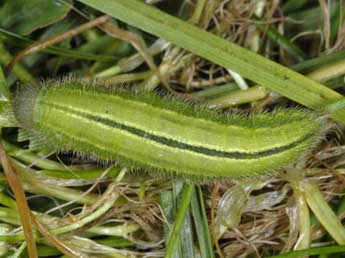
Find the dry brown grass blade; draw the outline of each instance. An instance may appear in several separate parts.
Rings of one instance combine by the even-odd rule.
[[[159,70],[155,64],[151,55],[149,54],[145,44],[143,40],[137,35],[131,32],[123,30],[116,26],[112,24],[108,23],[105,23],[99,26],[107,33],[112,36],[120,39],[124,41],[128,42],[140,53],[147,64],[154,73],[159,79],[166,88],[168,90],[172,93],[173,91],[170,87],[167,81],[161,74]]]
[[[7,74],[11,71],[15,64],[19,62],[22,58],[26,56],[37,52],[47,47],[67,39],[75,36],[85,31],[98,26],[106,22],[106,21],[111,18],[107,15],[103,15],[93,20],[68,31],[57,35],[52,36],[40,41],[36,41],[35,43],[30,45],[18,53],[13,59],[7,66],[6,69]]]
[[[328,50],[330,47],[331,30],[330,15],[328,5],[325,0],[319,0],[319,3],[322,11],[323,21],[323,34],[324,42],[326,50]]]
[[[211,236],[217,252],[220,258],[225,258],[225,257],[222,251],[217,238],[216,233],[215,214],[216,207],[217,203],[216,199],[217,199],[218,192],[220,187],[219,183],[216,183],[212,190],[211,197]]]
[[[32,220],[35,224],[36,227],[43,236],[55,247],[61,252],[67,256],[73,258],[86,258],[89,257],[79,252],[72,249],[65,244],[57,237],[50,233],[46,227],[42,224],[32,215]]]
[[[30,258],[34,258],[38,257],[32,226],[32,216],[31,212],[27,203],[25,194],[19,178],[17,174],[13,168],[9,159],[8,159],[3,147],[0,143],[0,160],[6,177],[13,192],[15,196],[19,214],[27,246],[28,254]]]

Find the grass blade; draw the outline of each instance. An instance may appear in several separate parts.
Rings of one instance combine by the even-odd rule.
[[[321,84],[272,61],[219,37],[161,11],[141,1],[133,0],[119,0],[115,1],[107,0],[77,0],[83,3],[152,34],[167,40],[225,68],[233,70],[241,75],[277,92],[297,102],[310,108],[320,108],[329,103],[341,99],[342,95],[326,87]],[[335,113],[333,116],[337,120],[345,122],[345,112],[342,110]]]
[[[344,253],[345,251],[345,246],[328,246],[326,247],[321,247],[306,249],[307,250],[294,251],[282,254],[276,256],[272,256],[269,258],[298,258],[306,256],[317,255],[324,255],[339,253]]]
[[[191,202],[191,207],[194,221],[201,254],[201,258],[214,258],[214,255],[210,233],[208,226],[204,203],[202,196],[202,192],[200,186],[196,186],[194,191],[193,192]]]
[[[175,257],[175,254],[177,246],[178,246],[180,233],[185,222],[185,218],[188,211],[194,186],[193,184],[186,184],[188,183],[184,184],[183,189],[181,195],[181,199],[175,219],[174,225],[170,234],[170,236],[166,246],[166,249],[165,258],[170,258]]]

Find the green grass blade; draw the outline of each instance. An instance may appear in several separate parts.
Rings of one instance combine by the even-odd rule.
[[[1,64],[0,65],[0,129],[4,127],[8,127],[15,126],[13,119],[10,102],[10,93],[9,89]]]
[[[228,83],[221,86],[214,87],[203,89],[205,90],[193,92],[191,95],[195,98],[204,99],[212,99],[217,97],[221,97],[222,95],[227,94],[235,91],[240,89],[236,83]]]
[[[21,82],[26,83],[35,81],[34,77],[20,64],[16,63],[18,64],[15,64],[11,73],[12,74],[16,76]],[[2,41],[0,39],[0,64],[2,64],[4,66],[8,65],[12,59],[12,57],[5,47]]]
[[[193,232],[192,221],[189,210],[187,213],[185,217],[184,222],[181,229],[180,236],[181,257],[185,257],[194,258],[195,256],[194,251]]]
[[[166,252],[170,257],[179,258],[187,257],[194,258],[193,228],[192,223],[189,210],[187,210],[184,218],[181,225],[181,221],[177,218],[184,212],[184,209],[181,210],[181,204],[183,207],[186,203],[183,201],[185,188],[183,182],[179,180],[175,180],[173,183],[173,191],[162,192],[160,196],[160,204],[167,222],[163,224],[164,236],[165,241],[171,250]],[[175,237],[171,237],[173,233],[176,234]]]
[[[296,45],[287,37],[278,32],[274,27],[270,25],[267,27],[268,26],[259,22],[255,24],[258,29],[262,32],[266,33],[270,40],[271,40],[282,48],[284,49],[293,56],[299,61],[301,62],[305,60],[307,58],[302,50]],[[258,17],[255,19],[259,21]]]
[[[9,100],[10,96],[10,94],[6,79],[3,72],[1,65],[0,66],[0,100],[1,102],[5,102]]]
[[[163,12],[158,9],[137,0],[77,0],[83,3],[152,34],[169,41],[219,65],[229,69],[233,70],[241,75],[277,92],[297,102],[310,108],[320,108],[328,103],[342,98],[342,95],[324,86],[319,83],[276,63],[228,41]],[[334,114],[333,117],[341,121],[345,122],[345,112],[341,111]]]
[[[188,183],[184,184],[183,189],[181,195],[181,200],[178,205],[178,210],[175,219],[174,225],[170,234],[170,236],[166,246],[166,249],[165,258],[169,258],[176,257],[175,255],[176,249],[178,245],[180,238],[180,233],[185,222],[185,218],[188,211],[194,186],[193,184],[186,184]]]
[[[191,201],[191,205],[194,222],[200,249],[201,258],[214,258],[214,255],[210,233],[207,220],[207,215],[206,215],[204,203],[200,186],[196,186],[194,191],[193,192]]]
[[[332,254],[337,253],[344,253],[345,251],[345,246],[337,246],[320,247],[307,249],[306,250],[294,251],[274,256],[268,257],[271,258],[297,258],[314,255]]]
[[[326,56],[322,56],[311,59],[297,64],[290,68],[294,70],[301,73],[307,73],[312,71],[324,65],[338,61],[344,60],[345,56],[345,49],[341,51],[330,54]]]

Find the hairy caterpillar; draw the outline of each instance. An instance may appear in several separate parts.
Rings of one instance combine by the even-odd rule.
[[[117,161],[132,168],[145,168],[150,171],[159,171],[205,180],[209,179],[238,178],[265,174],[276,170],[294,161],[309,150],[317,140],[322,130],[322,126],[314,113],[299,109],[278,110],[271,113],[263,113],[246,117],[234,114],[223,114],[200,107],[194,107],[181,101],[161,98],[152,93],[140,92],[122,88],[111,90],[95,85],[90,86],[80,81],[67,80],[62,82],[51,82],[42,87],[35,88],[29,87],[21,88],[14,97],[13,107],[16,118],[22,127],[30,130],[32,134],[41,135],[50,144],[60,151],[73,151],[94,156],[103,160]]]

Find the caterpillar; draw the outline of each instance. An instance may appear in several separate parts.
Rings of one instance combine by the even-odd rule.
[[[226,178],[237,179],[270,173],[296,161],[315,145],[321,135],[323,127],[316,114],[307,110],[292,108],[246,116],[235,114],[227,114],[207,109],[207,107],[197,107],[180,100],[172,98],[162,98],[152,93],[117,87],[113,89],[71,79],[73,80],[51,81],[40,87],[21,87],[14,96],[13,103],[14,114],[20,126],[32,134],[43,138],[45,143],[60,151],[71,151],[92,156],[102,160],[117,162],[134,169],[139,168],[149,171],[154,171],[204,180],[222,179]]]

